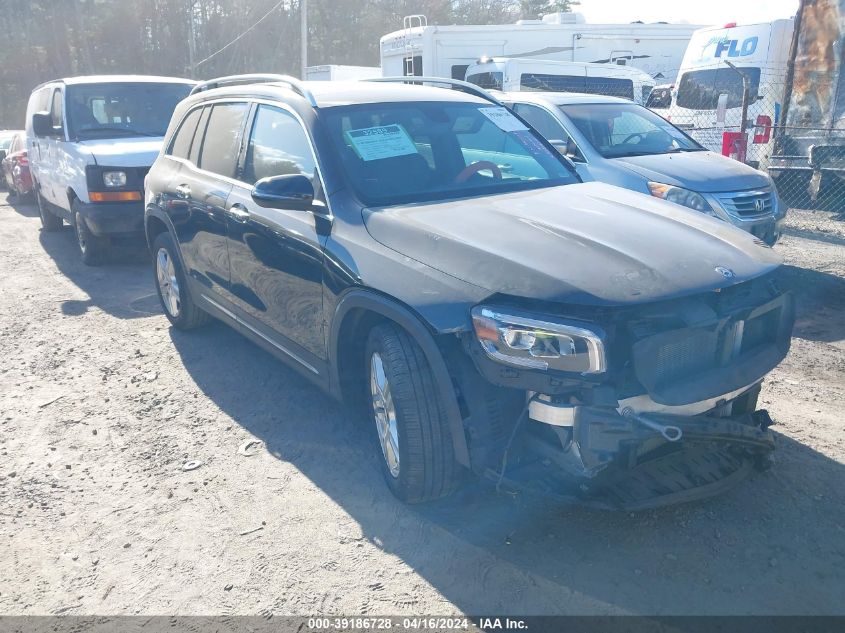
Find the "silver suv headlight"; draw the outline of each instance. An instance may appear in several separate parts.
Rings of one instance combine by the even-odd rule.
[[[103,181],[105,186],[110,188],[125,187],[127,180],[127,176],[125,171],[107,171],[103,173]]]
[[[504,313],[495,308],[479,306],[472,309],[472,320],[477,339],[488,357],[501,363],[529,369],[552,370],[585,374],[603,373],[606,369],[604,334],[599,328],[584,325]]]
[[[651,195],[713,216],[718,217],[709,203],[702,195],[696,192],[676,186],[654,182],[648,182],[648,187]]]

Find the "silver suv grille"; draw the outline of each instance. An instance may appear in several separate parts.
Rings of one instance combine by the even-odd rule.
[[[736,192],[720,193],[715,195],[719,202],[728,213],[737,217],[746,218],[760,217],[773,214],[774,201],[773,192],[768,188],[759,190]]]

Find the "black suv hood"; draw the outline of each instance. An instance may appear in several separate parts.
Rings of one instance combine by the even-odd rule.
[[[365,225],[373,238],[391,249],[452,276],[495,293],[566,303],[617,305],[647,302],[729,286],[768,272],[780,264],[780,258],[753,236],[721,221],[656,198],[601,183],[586,183],[566,186],[449,201],[364,210]]]

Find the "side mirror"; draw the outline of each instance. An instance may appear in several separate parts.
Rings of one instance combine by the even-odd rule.
[[[47,112],[39,112],[32,115],[32,126],[34,134],[39,137],[45,137],[52,136],[55,132],[52,123],[51,115]]]
[[[287,174],[260,179],[254,186],[251,193],[252,198],[260,207],[302,210],[307,210],[312,207],[315,193],[310,179],[300,174]]]
[[[549,139],[549,143],[562,155],[566,156],[567,152],[567,142],[560,139]]]
[[[583,162],[579,152],[577,146],[572,139],[567,139],[566,141],[558,139],[553,139],[548,142],[561,154],[572,162]]]

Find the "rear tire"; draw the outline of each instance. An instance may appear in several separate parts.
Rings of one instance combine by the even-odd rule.
[[[152,266],[155,285],[165,315],[174,327],[181,330],[188,330],[197,328],[209,322],[212,317],[194,303],[189,290],[186,277],[179,258],[175,242],[171,234],[165,231],[157,235],[152,246],[152,253],[153,257]]]
[[[56,215],[49,209],[48,204],[42,197],[38,191],[35,191],[35,195],[37,206],[38,206],[42,229],[47,232],[53,232],[60,231],[63,227],[63,222],[62,218]]]
[[[77,243],[82,261],[87,265],[92,266],[99,266],[103,263],[108,247],[108,239],[98,236],[96,236],[90,231],[81,214],[76,208],[76,202],[72,206],[74,222],[74,227]]]
[[[365,368],[371,420],[375,423],[377,440],[381,455],[380,461],[385,481],[395,496],[406,503],[419,503],[444,497],[456,487],[460,479],[460,467],[455,460],[450,427],[434,376],[422,349],[404,330],[392,324],[379,325],[371,331],[366,347]]]

